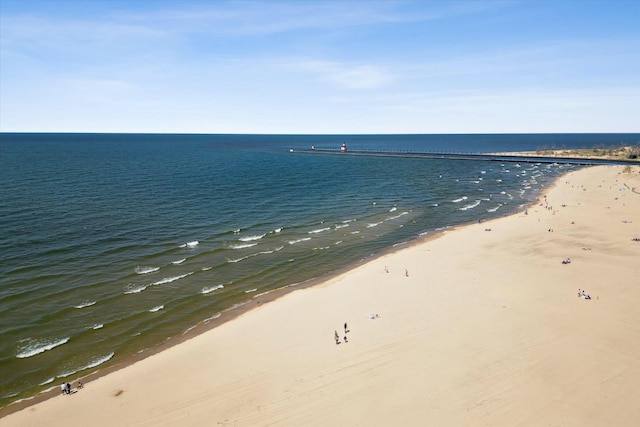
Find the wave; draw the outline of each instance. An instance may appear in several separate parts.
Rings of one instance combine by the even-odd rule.
[[[105,356],[93,359],[90,363],[77,369],[70,371],[66,371],[56,376],[59,378],[64,378],[84,370],[94,368],[108,361],[113,357],[115,353],[111,351],[111,353]]]
[[[207,271],[212,269],[212,267],[202,267],[202,271]]]
[[[330,230],[330,227],[326,227],[324,228],[318,229],[310,231],[308,231],[308,234],[316,234],[321,232]]]
[[[67,337],[62,339],[27,339],[27,344],[21,347],[20,350],[16,356],[18,358],[28,358],[52,349],[68,342],[70,338]]]
[[[476,207],[481,203],[481,200],[475,200],[475,201],[471,203],[460,208],[458,209],[464,211],[475,208]]]
[[[487,209],[487,212],[495,212],[502,206],[501,204],[493,208]]]
[[[157,306],[149,310],[149,312],[156,312],[161,310],[164,309],[164,305],[161,305]]]
[[[270,250],[259,252],[259,254],[269,254],[280,251],[281,250],[285,247],[283,246],[279,246],[272,250]]]
[[[178,280],[191,275],[194,272],[192,272],[181,275],[172,277],[164,278],[151,284],[152,286],[165,284],[168,283]]]
[[[135,268],[135,272],[138,274],[148,274],[159,270],[160,268],[158,267],[142,266],[138,266]]]
[[[202,288],[201,293],[202,294],[204,295],[215,291],[224,288],[224,285],[214,285],[216,286],[204,287]]]
[[[437,207],[440,205],[437,203],[433,203],[429,206],[432,207]]]
[[[95,330],[100,329],[104,327],[104,324],[96,324],[92,326],[92,330],[93,329]]]
[[[219,312],[214,315],[203,320],[203,323],[210,322],[208,321],[214,320],[220,317],[221,315],[221,313]]]
[[[231,249],[241,249],[255,246],[258,244],[256,243],[246,243],[242,244],[230,244],[228,247]]]
[[[257,291],[257,288],[253,288],[253,289],[246,290],[243,292],[248,293],[252,293]]]
[[[97,303],[95,302],[97,301],[86,301],[78,305],[74,306],[74,308],[79,309],[80,309],[91,306]]]
[[[375,223],[369,223],[367,224],[367,228],[372,228],[377,226],[381,224],[383,222],[379,222]]]
[[[227,258],[227,262],[230,263],[235,263],[239,262],[248,258],[250,258],[257,255],[258,254],[250,254],[252,255],[245,256],[237,259],[233,259]]]
[[[180,248],[186,248],[184,247],[193,248],[199,245],[199,241],[192,241],[181,245],[180,244]]]
[[[126,284],[124,294],[131,294],[138,293],[143,291],[148,287],[145,285],[138,285],[131,283],[127,285]]]
[[[337,224],[335,225],[335,229],[340,229],[342,228],[349,227],[349,224],[345,224],[341,225]]]
[[[275,233],[280,233],[282,230],[282,228],[278,228],[273,231]]]
[[[250,235],[239,238],[240,241],[246,242],[258,240],[263,238],[266,234],[262,234],[258,235]]]
[[[310,236],[305,238],[302,238],[294,240],[290,240],[288,243],[291,245],[301,242],[311,240]]]
[[[452,200],[452,203],[458,203],[468,199],[468,197],[466,196],[462,196],[464,197],[461,197],[457,199]]]
[[[397,215],[387,218],[387,220],[392,220],[397,219],[403,216],[408,214],[410,212],[404,211]]]
[[[172,264],[173,264],[177,265],[182,263],[186,261],[186,258],[184,258],[179,260],[173,261],[172,260]]]
[[[393,212],[397,210],[397,206],[396,208],[395,206],[389,210],[389,212]]]
[[[48,379],[43,382],[38,384],[39,385],[41,386],[44,385],[52,383],[55,379],[55,377],[52,377]]]

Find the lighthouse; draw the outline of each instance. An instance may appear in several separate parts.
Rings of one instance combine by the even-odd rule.
[[[346,152],[347,150],[347,148],[346,143],[343,143],[340,150],[342,151],[340,152]]]

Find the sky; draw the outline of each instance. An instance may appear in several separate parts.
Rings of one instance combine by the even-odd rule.
[[[640,132],[640,0],[424,1],[206,1],[0,0],[0,132],[86,132],[268,134],[363,134]]]

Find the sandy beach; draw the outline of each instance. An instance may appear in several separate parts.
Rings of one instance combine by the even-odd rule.
[[[11,408],[4,408],[1,426],[266,426],[542,426],[640,426],[640,278],[640,240],[640,208],[640,171],[638,167],[599,166],[581,169],[561,177],[528,210],[499,219],[452,229],[367,263],[316,286],[297,290],[180,344],[90,382],[71,395],[60,395],[7,415]],[[337,331],[340,343],[333,341]]]

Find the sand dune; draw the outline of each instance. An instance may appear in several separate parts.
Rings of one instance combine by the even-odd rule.
[[[211,426],[329,426],[480,426],[640,426],[640,309],[640,243],[631,239],[640,237],[640,168],[598,166],[573,172],[560,178],[533,207],[522,213],[492,221],[460,227],[372,261],[315,287],[295,291],[192,339],[91,382],[72,396],[58,396],[3,417],[2,426]],[[578,298],[578,289],[584,289],[592,300]],[[349,325],[348,343],[343,342],[345,320]],[[340,334],[341,345],[334,344],[334,330]]]

